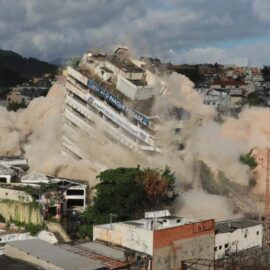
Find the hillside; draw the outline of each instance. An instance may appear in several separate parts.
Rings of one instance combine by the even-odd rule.
[[[32,58],[25,58],[18,54],[12,51],[0,50],[0,87],[9,87],[14,86],[23,82],[27,81],[33,77],[40,76],[45,73],[53,73],[57,71],[57,66],[49,63]]]

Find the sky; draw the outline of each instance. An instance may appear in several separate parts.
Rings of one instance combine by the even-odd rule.
[[[0,47],[4,49],[13,50],[27,57],[35,57],[49,61],[58,58],[66,58],[71,56],[80,55],[86,50],[93,47],[100,47],[106,49],[112,49],[118,44],[128,45],[136,56],[151,56],[175,63],[219,63],[257,66],[270,65],[270,0],[0,0]]]

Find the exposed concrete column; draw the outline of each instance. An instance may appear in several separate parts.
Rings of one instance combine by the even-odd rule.
[[[11,183],[11,177],[12,176],[8,175],[6,177],[6,183],[9,184]]]

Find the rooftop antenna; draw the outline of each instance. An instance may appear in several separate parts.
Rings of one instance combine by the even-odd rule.
[[[263,225],[264,229],[264,233],[263,242],[266,247],[269,243],[270,237],[270,181],[269,177],[270,165],[270,147],[267,147],[267,158],[266,163],[267,161],[266,168],[266,184],[265,195],[264,214],[264,221]]]

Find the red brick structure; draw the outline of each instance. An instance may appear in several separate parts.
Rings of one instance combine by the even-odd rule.
[[[197,258],[210,259],[214,259],[215,224],[213,219],[205,221],[168,228],[156,230],[154,232],[154,249],[152,263],[152,270],[182,270],[182,261]],[[204,269],[203,267],[200,269]]]

